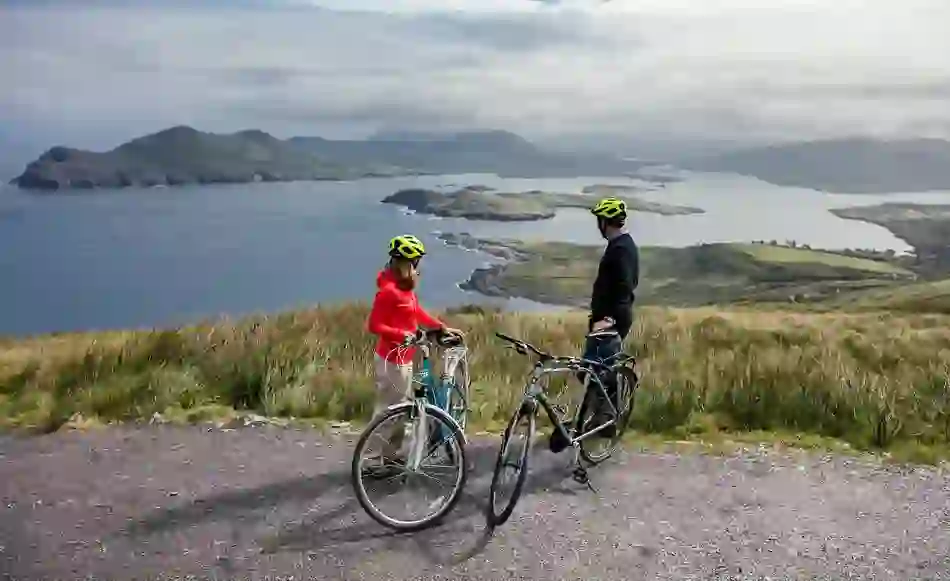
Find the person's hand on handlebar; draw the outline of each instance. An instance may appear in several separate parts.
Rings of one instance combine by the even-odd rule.
[[[417,330],[412,332],[406,332],[402,344],[404,346],[408,346],[419,341],[423,335],[423,330]]]
[[[442,332],[447,335],[451,335],[459,337],[464,337],[464,333],[462,330],[446,326],[443,326],[441,329]]]
[[[592,332],[597,332],[606,330],[612,328],[616,322],[612,318],[606,317],[596,322],[592,326]]]

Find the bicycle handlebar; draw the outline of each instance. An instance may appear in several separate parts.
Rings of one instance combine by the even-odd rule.
[[[516,339],[500,332],[494,334],[499,338],[512,344],[512,347],[520,354],[527,355],[529,351],[534,353],[543,362],[549,362],[554,361],[563,363],[573,366],[586,366],[593,365],[601,367],[608,368],[623,364],[635,357],[621,352],[613,356],[618,360],[611,364],[588,360],[582,358],[566,356],[555,356],[545,352],[530,344],[524,341]],[[594,336],[598,334],[604,335],[616,332],[596,332],[589,335]]]
[[[543,360],[550,360],[555,359],[551,354],[544,352],[528,343],[514,338],[499,332],[495,332],[497,337],[512,344],[513,348],[521,354],[526,355],[529,350]]]
[[[462,337],[453,334],[449,334],[440,329],[430,329],[426,330],[418,329],[414,336],[403,341],[399,347],[421,346],[420,345],[435,343],[444,347],[449,347],[462,345],[464,341]]]

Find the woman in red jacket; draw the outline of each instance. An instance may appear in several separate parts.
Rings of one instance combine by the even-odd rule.
[[[419,239],[411,235],[401,235],[393,238],[389,246],[390,263],[377,275],[377,290],[367,324],[368,331],[377,336],[374,359],[377,395],[374,414],[379,414],[389,406],[401,402],[409,396],[412,380],[415,348],[401,349],[397,348],[407,337],[413,337],[420,326],[460,335],[461,331],[449,327],[422,308],[414,291],[418,282],[420,261],[425,254],[425,247]],[[402,440],[402,425],[393,434],[383,454],[388,458],[394,458]]]

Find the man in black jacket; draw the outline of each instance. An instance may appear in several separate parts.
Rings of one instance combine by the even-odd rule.
[[[601,200],[590,210],[596,218],[599,231],[608,242],[600,262],[596,279],[593,285],[590,307],[591,311],[588,328],[594,335],[587,338],[584,355],[586,359],[605,361],[622,351],[622,343],[632,327],[634,294],[639,280],[639,255],[637,246],[625,228],[627,214],[625,201],[617,198],[606,198]],[[599,399],[600,405],[594,421],[594,426],[612,419],[610,407]],[[608,394],[613,398],[616,388],[615,377],[604,377],[603,381]],[[611,437],[615,431],[612,426],[599,432],[603,437]],[[589,389],[598,389],[595,385]]]

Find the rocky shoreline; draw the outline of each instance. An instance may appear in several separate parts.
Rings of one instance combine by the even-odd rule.
[[[547,304],[568,307],[587,307],[585,299],[568,300],[556,294],[540,292],[529,293],[502,283],[504,273],[513,263],[526,262],[532,258],[531,254],[518,248],[521,242],[511,239],[498,239],[492,240],[478,238],[468,233],[439,233],[438,237],[445,245],[481,252],[504,261],[500,263],[476,268],[465,281],[459,283],[458,287],[463,291],[476,292],[485,296],[510,299],[521,298]]]
[[[638,304],[690,307],[714,304],[816,302],[839,299],[850,292],[882,288],[897,288],[917,280],[917,275],[894,260],[874,259],[810,249],[736,243],[717,243],[680,248],[645,246],[640,248],[640,284],[636,293]],[[510,239],[484,239],[465,233],[442,233],[437,236],[447,245],[485,253],[501,261],[476,268],[458,288],[492,297],[521,298],[553,305],[586,308],[603,247],[556,242],[527,242]]]

